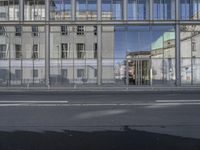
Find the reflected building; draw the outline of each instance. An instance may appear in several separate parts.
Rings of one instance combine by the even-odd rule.
[[[42,87],[93,86],[149,86],[160,85],[165,86],[200,85],[200,70],[199,66],[200,50],[200,1],[193,0],[189,1],[183,0],[167,0],[169,1],[157,0],[95,0],[0,0],[0,86],[4,87],[11,86],[22,86],[26,87],[35,86]]]

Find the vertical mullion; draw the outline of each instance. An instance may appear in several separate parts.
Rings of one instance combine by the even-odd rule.
[[[47,87],[49,88],[50,84],[50,77],[49,79],[50,75],[50,26],[51,25],[47,24],[45,26],[45,79],[46,83],[45,81]],[[46,22],[50,21],[49,20],[49,8],[50,8],[49,6],[50,0],[46,0],[45,3],[46,1],[45,5],[46,9],[45,14]]]
[[[10,20],[10,0],[8,0],[8,8],[7,12],[8,10],[7,14],[8,12],[7,17],[8,17],[7,20]]]
[[[149,20],[153,20],[153,15],[156,15],[153,13],[154,7],[154,5],[153,2],[154,4],[153,0],[149,0]]]
[[[97,0],[97,20],[102,20],[102,3],[101,5],[102,1],[101,0]]]
[[[180,24],[179,26],[178,22],[180,19],[180,10],[179,12],[180,8],[180,0],[176,0],[176,23],[175,38],[175,46],[176,44],[175,53],[175,62],[176,78],[176,86],[181,86],[181,56],[180,41]]]
[[[122,13],[123,11],[122,15],[123,13],[122,17],[123,15],[123,20],[127,20],[128,16],[127,18],[128,6],[127,8],[128,4],[128,0],[124,0],[123,2],[123,6],[122,9],[123,7]]]
[[[24,21],[24,0],[19,0],[19,16],[20,14],[19,19],[20,21]],[[14,9],[14,4],[13,7]],[[15,12],[14,11],[14,13],[15,13]]]
[[[72,21],[75,21],[76,19],[76,0],[71,0],[71,4],[72,8],[71,6],[71,11]]]

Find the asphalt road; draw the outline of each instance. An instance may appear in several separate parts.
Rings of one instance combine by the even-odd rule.
[[[196,91],[192,92],[177,92],[43,92],[39,93],[33,92],[0,92],[0,150],[7,149],[13,149],[17,148],[21,150],[26,149],[31,142],[34,145],[32,149],[59,149],[65,149],[67,144],[68,149],[133,149],[133,147],[141,149],[188,149],[200,149],[200,92]],[[78,142],[80,143],[80,147],[76,147]],[[50,145],[50,147],[44,147],[44,145]],[[5,147],[11,145],[16,147]],[[58,148],[53,148],[57,144]],[[90,145],[95,142],[98,144]],[[20,142],[22,146],[25,143],[24,147],[20,146]],[[61,144],[64,147],[59,147]]]

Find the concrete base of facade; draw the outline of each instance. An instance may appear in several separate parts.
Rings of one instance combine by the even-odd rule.
[[[126,86],[122,87],[112,86],[84,86],[86,87],[80,86],[75,86],[71,87],[2,87],[0,88],[0,92],[69,92],[73,91],[74,92],[79,91],[79,92],[83,91],[88,92],[92,91],[107,92],[130,91],[135,91],[148,92],[164,91],[168,92],[173,91],[200,91],[200,86],[170,86],[172,87],[166,86]]]

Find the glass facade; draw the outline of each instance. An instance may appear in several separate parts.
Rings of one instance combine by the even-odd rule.
[[[103,62],[103,70],[102,75],[103,83],[107,83],[107,82],[115,84],[116,83],[132,85],[137,85],[164,84],[175,84],[175,31],[174,26],[127,26],[104,26],[103,29],[103,44],[102,54]],[[113,44],[108,47],[107,39],[105,38],[113,39]],[[109,78],[108,81],[106,76],[109,71],[111,75],[107,75],[112,78]],[[111,65],[108,68],[108,64]],[[110,70],[115,69],[112,71]]]
[[[181,26],[181,80],[183,84],[200,84],[200,26],[198,25],[194,26],[188,25],[183,25],[185,26]]]
[[[200,18],[200,1],[198,0],[180,0],[181,14],[180,12],[181,16],[181,20],[199,20]]]
[[[175,19],[175,0],[154,0],[153,8],[154,12],[153,10],[154,18],[156,20],[168,20]]]
[[[32,20],[45,20],[45,1],[43,0],[24,0],[24,19],[29,21]]]
[[[79,20],[96,20],[97,18],[97,0],[77,0],[76,3],[76,19]]]
[[[1,86],[6,86],[10,85],[15,86],[27,86],[31,85],[38,86],[44,86],[45,84],[45,63],[44,59],[45,43],[44,41],[45,37],[44,30],[44,26],[38,26],[38,32],[41,33],[37,36],[33,36],[32,27],[30,26],[18,26],[16,30],[16,27],[12,26],[4,26],[6,33],[0,37],[0,43],[1,41],[0,48],[1,57],[0,59],[1,63],[0,68],[0,80]],[[38,76],[33,75],[36,69],[37,71]],[[15,32],[19,30],[20,28],[20,32]]]
[[[60,29],[60,26],[51,26],[50,39],[51,42],[50,47],[50,73],[51,85],[54,86],[58,86],[63,84],[67,86],[67,85],[70,86],[74,84],[80,85],[83,84],[96,84],[97,82],[97,76],[95,75],[95,71],[97,68],[97,57],[95,57],[95,49],[94,44],[97,43],[97,37],[94,33],[94,26],[67,26],[68,31],[68,35],[63,35]]]
[[[54,21],[55,19],[55,21],[58,20],[56,21],[63,20],[70,20],[71,18],[71,1],[69,0],[51,0],[50,3],[50,20]]]
[[[1,0],[0,3],[0,21],[6,21],[11,20],[11,21],[15,20],[19,20],[19,0]]]
[[[128,20],[149,20],[150,15],[149,12],[149,0],[128,0]]]
[[[102,0],[102,5],[101,3],[102,9],[102,20],[122,20],[123,18],[123,0]]]
[[[132,86],[171,86],[200,85],[200,16],[200,0],[114,0],[103,0],[99,1],[95,0],[2,0],[0,3],[0,86],[21,86],[25,87],[34,86],[63,87],[90,86],[119,86],[123,87]]]

